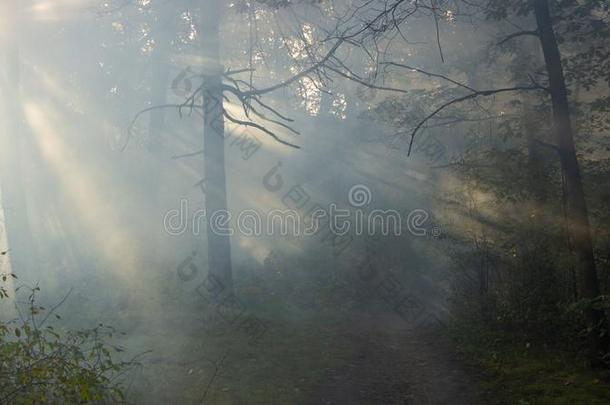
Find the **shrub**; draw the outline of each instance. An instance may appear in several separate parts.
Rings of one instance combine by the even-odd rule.
[[[91,329],[71,330],[57,329],[47,322],[53,318],[56,322],[62,318],[54,312],[58,306],[49,310],[37,304],[37,296],[41,288],[20,286],[15,292],[27,294],[27,302],[16,307],[19,315],[16,319],[0,322],[0,404],[11,404],[70,403],[75,404],[106,403],[125,403],[125,397],[119,381],[122,375],[137,364],[133,361],[116,361],[112,355],[123,350],[107,343],[116,332],[112,327],[100,324]],[[9,290],[3,286],[0,290],[0,299],[7,299]],[[6,282],[8,277],[17,278],[11,274],[4,274],[1,281]]]

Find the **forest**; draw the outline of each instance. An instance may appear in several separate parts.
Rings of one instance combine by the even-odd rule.
[[[610,2],[597,0],[0,0],[0,405],[74,404],[337,405],[609,404],[610,395]]]

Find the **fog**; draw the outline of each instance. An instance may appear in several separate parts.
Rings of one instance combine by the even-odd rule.
[[[131,363],[111,378],[122,386],[125,402],[141,404],[392,404],[493,403],[477,396],[481,372],[459,357],[447,330],[472,306],[489,303],[494,323],[510,312],[494,312],[518,292],[515,257],[528,263],[532,218],[539,213],[556,226],[561,221],[559,161],[548,147],[540,147],[535,159],[545,168],[547,201],[523,196],[533,175],[519,172],[525,165],[531,125],[541,144],[552,143],[548,95],[535,89],[547,77],[526,64],[545,65],[536,39],[525,37],[505,46],[496,40],[534,21],[528,14],[498,21],[477,17],[473,4],[441,1],[420,8],[399,2],[155,0],[3,0],[0,6],[0,106],[1,154],[0,273],[7,275],[7,298],[0,300],[3,320],[22,319],[32,287],[38,300],[60,333],[110,324],[117,332],[106,338],[117,349],[114,359]],[[607,94],[607,87],[575,85],[566,73],[575,108]],[[592,153],[583,145],[585,182],[589,167],[605,168],[606,148]],[[575,117],[578,135],[600,140],[608,131],[596,127],[586,132]],[[594,189],[588,188],[592,216],[605,211]],[[598,235],[605,235],[605,213],[591,219]],[[515,88],[449,102],[477,90]],[[400,17],[377,17],[393,3]],[[46,395],[48,403],[71,403],[65,399]],[[608,273],[599,269],[602,295]],[[561,51],[573,55],[579,48],[566,45]],[[6,397],[1,403],[21,403],[19,399]],[[527,270],[522,281],[540,274]],[[572,280],[569,271],[557,280]],[[537,117],[525,123],[528,112]]]

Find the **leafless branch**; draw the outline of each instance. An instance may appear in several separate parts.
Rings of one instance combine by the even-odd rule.
[[[467,95],[453,99],[444,103],[438,107],[431,113],[426,116],[423,120],[421,120],[411,133],[411,138],[407,155],[410,155],[416,134],[430,119],[449,106],[480,97],[484,97],[507,92],[530,91],[539,91],[545,89],[538,86],[515,86],[517,87],[503,88],[491,90],[475,91]]]
[[[252,90],[244,93],[244,97],[248,98],[252,96],[258,96],[266,94],[289,86],[293,83],[297,81],[310,74],[315,72],[323,67],[326,63],[335,53],[344,42],[344,39],[339,39],[322,59],[317,62],[313,65],[299,73],[296,74],[284,81],[273,86],[257,90]]]
[[[172,159],[179,159],[183,158],[196,156],[204,153],[203,149],[198,151],[189,153],[178,155],[176,155],[172,156]]]
[[[223,115],[230,121],[236,124],[246,126],[252,127],[257,129],[260,131],[265,133],[271,137],[279,143],[298,149],[300,149],[300,146],[291,143],[287,141],[285,141],[280,138],[274,133],[268,129],[261,125],[251,121],[244,121],[233,117],[223,108]]]
[[[214,372],[211,378],[210,378],[200,401],[200,404],[204,404],[204,402],[206,398],[210,388],[215,380],[218,376],[221,369],[225,361],[228,354],[228,352],[226,352],[218,362],[213,362],[207,359],[205,359],[214,365]]]
[[[477,91],[472,88],[462,83],[456,81],[446,76],[441,74],[433,73],[414,67],[404,64],[393,62],[381,62],[382,65],[399,67],[417,72],[432,77],[441,78],[449,82],[473,92]]]
[[[507,42],[515,38],[522,36],[539,36],[539,34],[537,30],[525,30],[523,31],[519,31],[511,34],[506,37],[497,43],[498,46],[502,45]]]
[[[444,63],[445,61],[442,48],[440,37],[440,32],[438,18],[436,10],[437,10],[437,7],[434,0],[431,0],[432,11],[434,19],[435,25],[436,35],[436,39],[440,57],[441,58],[441,62]]]

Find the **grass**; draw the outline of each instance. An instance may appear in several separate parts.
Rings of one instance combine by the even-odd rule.
[[[247,334],[219,319],[204,320],[205,316],[216,313],[213,306],[200,305],[180,307],[179,314],[172,316],[168,309],[163,315],[171,319],[157,322],[160,326],[146,325],[147,333],[138,332],[138,336],[131,336],[132,346],[149,348],[153,351],[138,380],[139,389],[131,393],[133,398],[148,398],[160,403],[170,403],[178,398],[181,403],[227,404],[288,404],[311,403],[313,394],[322,386],[327,384],[329,371],[345,368],[354,356],[354,349],[341,338],[344,333],[344,318],[334,313],[328,314],[319,312],[325,297],[315,294],[298,299],[277,280],[265,278],[265,282],[249,283],[243,280],[236,282],[235,291],[247,313],[255,316],[270,327],[258,345],[249,344]],[[216,372],[214,362],[219,362],[226,354],[226,359]]]
[[[487,402],[491,404],[543,405],[554,404],[560,405],[564,404],[603,405],[610,403],[610,373],[606,371],[597,371],[587,367],[587,361],[579,353],[567,351],[526,342],[519,338],[502,336],[475,328],[469,330],[465,327],[458,328],[454,327],[451,332],[460,349],[481,368],[486,372],[482,388]]]

